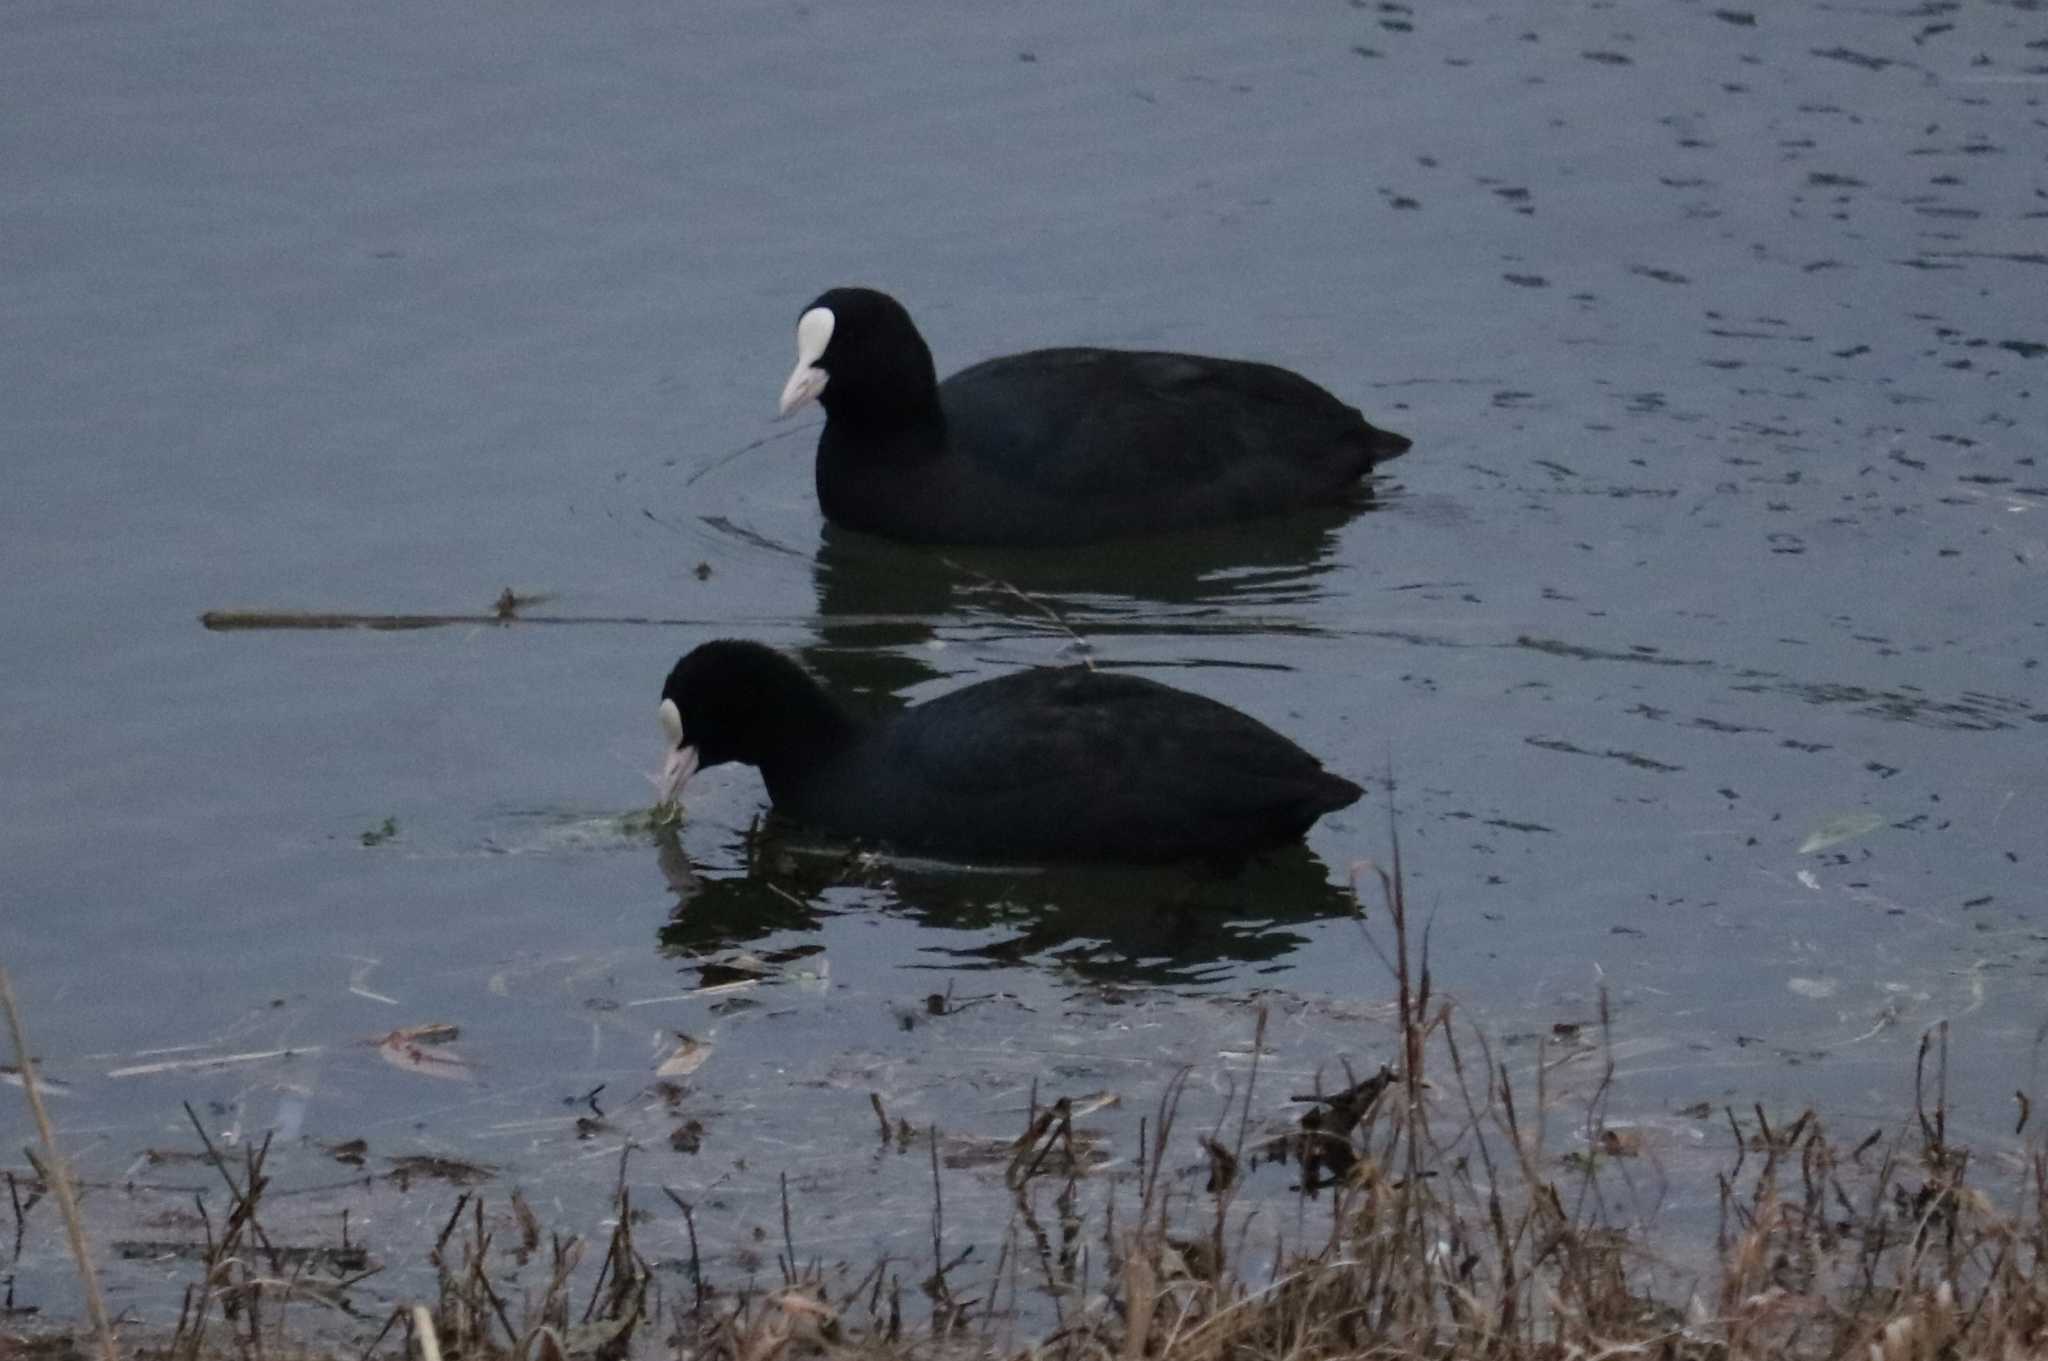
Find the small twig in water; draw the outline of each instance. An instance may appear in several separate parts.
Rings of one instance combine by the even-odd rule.
[[[1092,671],[1094,667],[1092,656],[1092,645],[1065,620],[1063,616],[1049,604],[1008,581],[993,577],[970,568],[949,557],[942,556],[940,560],[943,565],[961,574],[972,578],[984,586],[1010,594],[1047,620],[1068,637],[1078,651],[1082,665]]]
[[[794,1252],[791,1216],[788,1192],[787,1171],[780,1173],[780,1203],[785,1255],[785,1282],[793,1285],[799,1278],[797,1259]]]
[[[695,1290],[697,1315],[701,1317],[705,1301],[705,1291],[692,1206],[686,1202],[672,1189],[664,1186],[664,1192],[681,1212],[684,1218],[691,1247],[690,1269]]]
[[[762,437],[708,462],[695,470],[683,482],[684,487],[692,486],[703,477],[758,449],[775,442],[809,432],[819,428],[811,423],[784,429]]]

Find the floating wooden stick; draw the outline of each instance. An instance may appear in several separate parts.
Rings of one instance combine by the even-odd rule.
[[[682,628],[723,631],[752,626],[784,626],[804,622],[784,617],[693,618],[626,615],[573,615],[356,613],[284,610],[208,610],[198,620],[209,631],[324,630],[398,631],[457,626],[565,625]],[[930,619],[922,615],[833,615],[833,623],[852,627],[929,625]]]
[[[351,630],[399,631],[453,626],[528,625],[615,625],[713,628],[722,626],[719,622],[705,619],[640,616],[527,616],[509,612],[488,614],[394,614],[267,610],[211,610],[200,615],[200,623],[210,631],[307,630]]]

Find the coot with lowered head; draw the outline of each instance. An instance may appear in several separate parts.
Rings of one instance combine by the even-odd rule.
[[[1409,439],[1369,424],[1359,412],[1302,376],[1268,364],[1174,353],[1087,348],[1043,349],[987,360],[938,383],[930,351],[904,307],[884,292],[841,287],[822,294],[801,313],[797,328],[797,363],[780,397],[784,416],[815,399],[827,412],[816,460],[816,488],[825,517],[847,527],[914,542],[973,545],[1073,544],[1249,519],[1341,498],[1375,467],[1409,449]]]
[[[668,745],[660,783],[662,803],[671,802],[698,769],[732,761],[758,766],[777,812],[812,829],[917,852],[961,858],[1119,862],[1236,861],[1300,838],[1319,816],[1357,801],[1362,790],[1265,725],[1218,702],[1141,678],[1078,668],[1033,669],[977,683],[874,721],[853,716],[791,659],[757,643],[723,640],[702,644],[678,661],[666,680],[659,710]]]

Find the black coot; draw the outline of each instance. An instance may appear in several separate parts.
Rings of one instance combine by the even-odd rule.
[[[1030,670],[972,685],[875,721],[855,718],[793,661],[758,643],[715,640],[681,658],[667,678],[659,711],[669,743],[660,789],[667,803],[699,768],[735,761],[758,766],[778,812],[816,830],[942,856],[1034,860],[1232,862],[1299,838],[1320,815],[1353,803],[1363,792],[1272,729],[1220,703],[1137,677],[1070,668]]]
[[[894,538],[927,543],[1007,545],[1071,544],[1247,519],[1342,498],[1371,468],[1408,450],[1410,440],[1367,423],[1358,411],[1298,374],[1266,364],[1172,353],[1085,348],[1044,349],[985,361],[938,383],[930,350],[898,301],[871,289],[843,288],[821,294],[798,319],[797,363],[781,396],[783,415],[817,399],[828,416],[817,447],[816,484],[823,515],[838,524]]]

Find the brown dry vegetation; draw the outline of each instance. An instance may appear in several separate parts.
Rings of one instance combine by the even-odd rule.
[[[634,1228],[656,1210],[636,1203],[622,1160],[613,1233],[603,1246],[551,1235],[517,1193],[492,1206],[464,1191],[430,1249],[437,1294],[371,1319],[346,1312],[361,1264],[276,1250],[261,1229],[264,1149],[213,1159],[231,1193],[228,1215],[207,1227],[205,1259],[171,1335],[119,1339],[123,1354],[171,1358],[417,1355],[426,1358],[611,1358],[670,1354],[715,1361],[1022,1356],[1098,1361],[1315,1361],[1333,1357],[1530,1358],[2021,1358],[2048,1354],[2048,1154],[2037,1143],[1980,1159],[1948,1142],[1943,1031],[1922,1041],[1913,1104],[1891,1136],[1838,1144],[1811,1111],[1782,1122],[1724,1111],[1732,1142],[1708,1268],[1682,1272],[1623,1207],[1637,1200],[1635,1134],[1605,1124],[1609,1082],[1570,1115],[1577,1152],[1546,1148],[1549,1094],[1517,1089],[1485,1038],[1434,991],[1423,944],[1411,938],[1397,859],[1365,939],[1386,966],[1400,1005],[1398,1061],[1328,1094],[1261,1093],[1256,1063],[1228,1126],[1190,1138],[1180,1117],[1183,1072],[1142,1127],[1133,1176],[1104,1179],[1066,1101],[1040,1106],[1005,1155],[1015,1211],[1001,1243],[948,1252],[938,1133],[881,1123],[882,1139],[927,1146],[932,1167],[930,1255],[854,1269],[800,1258],[800,1211],[785,1194],[781,1242],[745,1281],[710,1279],[689,1205],[671,1192],[657,1212],[682,1216],[691,1258],[658,1273],[635,1244]],[[1309,1241],[1258,1241],[1236,1202],[1251,1166],[1284,1159],[1315,1207]],[[92,1337],[0,1338],[0,1361],[82,1354]],[[1291,1095],[1309,1109],[1277,1136],[1253,1114]]]

